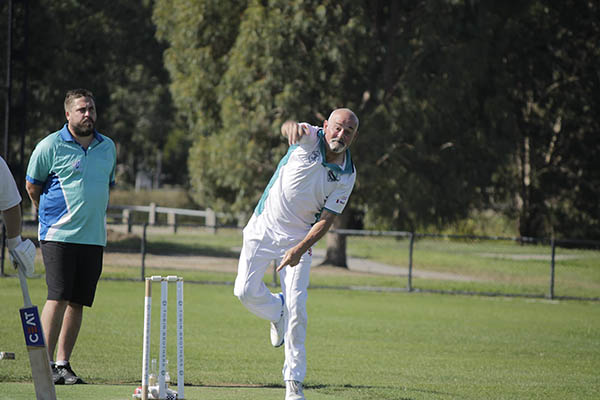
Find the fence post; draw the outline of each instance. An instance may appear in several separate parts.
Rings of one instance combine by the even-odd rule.
[[[413,290],[412,285],[412,275],[413,259],[413,255],[414,239],[415,235],[412,231],[410,235],[409,256],[408,277],[408,288],[407,286],[408,291],[412,291]]]
[[[131,213],[129,209],[123,209],[122,212],[122,216],[123,224],[124,222],[127,226],[127,232],[130,233],[131,233],[132,228],[131,225],[132,221],[131,220]]]
[[[206,210],[206,226],[214,235],[216,232],[216,214],[212,209],[208,208]]]
[[[156,221],[156,203],[150,203],[149,207],[150,207],[149,211],[148,222],[150,225],[155,225]]]
[[[146,221],[143,226],[143,231],[141,245],[141,280],[144,281],[145,279],[145,265],[146,245],[146,235],[148,223]]]
[[[553,299],[554,298],[554,294],[555,272],[555,241],[553,237],[551,240],[551,266],[550,277],[550,281],[549,296],[548,294],[549,299]]]
[[[167,221],[168,225],[172,226],[173,230],[173,234],[177,232],[177,215],[173,212],[171,212],[167,214]]]

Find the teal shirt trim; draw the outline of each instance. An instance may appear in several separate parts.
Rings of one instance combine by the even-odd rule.
[[[297,144],[289,146],[287,154],[281,159],[275,172],[270,180],[261,197],[255,209],[255,213],[258,217],[264,210],[264,205],[268,197],[269,192],[272,187],[277,180],[281,171],[282,167],[286,165],[292,153],[298,146]]]
[[[345,150],[346,164],[343,170],[338,164],[330,163],[326,163],[326,145],[324,136],[324,132],[322,128],[320,128],[317,133],[320,141],[319,145],[322,157],[322,165],[337,173],[344,174],[350,174],[354,172],[354,167],[349,149]]]
[[[343,174],[352,174],[354,171],[354,167],[349,149],[346,150],[346,162],[343,169],[337,164],[326,162],[326,146],[323,129],[321,128],[316,132],[319,139],[319,148],[321,153],[322,165],[336,173]],[[298,146],[299,145],[295,144],[289,147],[285,156],[281,159],[275,172],[271,178],[260,199],[254,211],[257,216],[263,212],[265,203],[268,197],[270,190],[278,178],[281,170],[288,162],[291,155]],[[339,213],[326,209],[335,214]]]

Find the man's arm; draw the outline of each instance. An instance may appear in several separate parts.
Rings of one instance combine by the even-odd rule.
[[[21,236],[21,212],[20,203],[8,209],[1,212],[6,227],[7,237],[7,246],[9,250],[10,258],[16,269],[19,265],[26,277],[32,277],[35,271],[35,267],[34,263],[36,252],[35,246],[29,239],[23,240]]]
[[[31,200],[33,204],[36,209],[39,209],[39,202],[43,187],[41,185],[37,185],[32,183],[28,181],[26,181],[26,189]]]
[[[286,252],[280,264],[277,268],[277,273],[287,265],[294,268],[300,261],[301,256],[305,253],[328,232],[337,215],[333,213],[323,209],[320,220],[313,225],[311,229],[305,237],[299,244],[288,250]]]
[[[290,146],[297,143],[301,140],[302,136],[309,135],[310,131],[306,125],[300,124],[296,121],[288,120],[282,124],[281,128],[281,132],[283,136],[287,138]]]
[[[21,214],[20,203],[8,209],[3,211],[2,212],[3,218],[6,229],[6,234],[8,239],[15,238],[21,234]]]

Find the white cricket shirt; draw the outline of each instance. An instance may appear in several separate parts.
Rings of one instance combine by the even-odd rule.
[[[22,199],[19,192],[14,180],[13,176],[10,171],[4,159],[0,156],[0,211],[4,211],[9,209],[15,206],[20,203]]]
[[[356,171],[351,158],[350,151],[346,149],[344,165],[330,164],[326,162],[325,141],[323,129],[315,126],[304,124],[309,127],[310,133],[302,138],[298,144],[290,146],[287,153],[282,159],[255,209],[255,215],[261,219],[269,229],[283,236],[300,239],[306,235],[314,223],[318,221],[324,209],[336,214],[341,214],[353,189],[356,178]]]

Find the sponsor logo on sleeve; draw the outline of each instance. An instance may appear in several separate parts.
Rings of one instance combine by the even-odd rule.
[[[344,197],[336,199],[336,204],[340,204],[345,205],[347,201],[347,197],[345,195]]]

